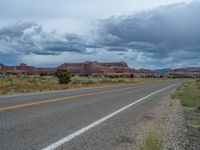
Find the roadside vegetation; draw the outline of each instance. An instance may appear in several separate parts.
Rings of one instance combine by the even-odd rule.
[[[178,88],[177,89],[172,95],[173,98],[176,97],[181,100],[182,105],[186,107],[196,108],[195,109],[195,110],[200,111],[200,79],[194,80],[190,79],[190,80],[185,81],[182,86],[181,86]]]
[[[62,69],[58,69],[55,74],[55,75],[58,79],[58,82],[61,84],[68,84],[71,80],[71,74],[66,70]]]
[[[140,139],[139,149],[144,150],[161,150],[167,148],[171,149],[177,148],[177,149],[181,148],[196,149],[197,145],[199,145],[200,137],[200,79],[183,79],[183,84],[170,94],[172,99],[165,100],[166,104],[164,103],[159,106],[164,108],[158,109],[164,112],[155,115],[157,118],[157,122],[152,120],[152,124],[148,126],[148,122],[145,123],[146,129],[144,137]],[[178,113],[182,112],[185,119],[182,123],[182,116]],[[179,108],[179,99],[184,109],[182,110],[181,104]],[[163,121],[159,123],[159,120]],[[174,142],[171,140],[175,140]]]
[[[141,142],[141,146],[140,149],[143,150],[162,150],[164,141],[164,128],[161,128],[161,126],[156,127],[150,128],[145,139],[144,140],[142,144]]]
[[[185,107],[185,118],[187,122],[187,125],[190,127],[197,129],[197,132],[198,130],[200,135],[200,79],[188,79],[190,80],[186,80],[177,90],[172,93],[172,98],[177,98],[181,101],[182,105]]]
[[[73,76],[69,75],[71,74],[60,72],[62,73],[57,73],[57,75],[27,75],[4,75],[0,76],[0,95],[7,94],[34,92],[42,91],[55,90],[84,87],[99,86],[103,85],[120,84],[126,83],[126,84],[146,82],[151,82],[162,81],[166,79],[146,78],[116,77],[99,77]]]

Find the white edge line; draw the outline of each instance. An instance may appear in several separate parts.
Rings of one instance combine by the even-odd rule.
[[[102,123],[118,114],[123,111],[138,103],[139,102],[144,100],[160,92],[169,88],[177,85],[178,83],[171,85],[161,89],[146,96],[126,106],[125,106],[110,114],[92,123],[87,126],[86,126],[79,130],[69,135],[68,135],[65,137],[52,144],[51,144],[48,146],[42,149],[43,150],[53,150],[57,148],[67,142],[68,142],[76,137],[77,137],[89,130]]]

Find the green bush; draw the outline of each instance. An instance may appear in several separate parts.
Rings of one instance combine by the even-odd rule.
[[[55,74],[56,78],[57,77],[60,84],[66,84],[70,82],[71,80],[71,75],[67,70],[63,69],[58,69]]]

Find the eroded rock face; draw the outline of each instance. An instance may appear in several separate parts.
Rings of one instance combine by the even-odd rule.
[[[166,72],[166,75],[171,75],[179,77],[200,77],[200,67],[189,67],[185,68],[180,68],[174,69],[168,72]]]
[[[124,62],[113,62],[109,63],[91,62],[86,62],[82,63],[67,63],[63,64],[57,68],[62,69],[67,69],[69,72],[80,75],[99,75],[120,74],[130,74],[135,72],[135,70],[128,67],[128,65]]]
[[[101,63],[96,61],[94,62],[75,63],[65,63],[61,65],[56,68],[39,68],[31,66],[29,66],[26,64],[21,64],[18,66],[6,66],[2,64],[0,64],[0,72],[4,72],[21,73],[34,74],[38,74],[42,73],[49,74],[56,73],[54,72],[58,69],[65,69],[72,73],[72,74],[79,75],[92,75],[97,76],[101,75],[116,76],[130,76],[136,71],[133,69],[129,68],[127,64],[124,62],[119,62]]]
[[[79,75],[83,75],[102,76],[110,76],[117,77],[121,76],[138,77],[162,77],[166,76],[171,77],[200,77],[200,68],[198,67],[191,67],[185,68],[171,69],[168,71],[161,72],[155,71],[153,71],[149,69],[140,69],[136,70],[131,68],[124,62],[96,62],[98,61],[91,62],[87,61],[89,62],[77,63],[65,63],[55,68],[41,68],[30,66],[26,64],[21,64],[18,66],[5,66],[4,64],[0,64],[0,73],[11,72],[11,73],[20,74],[53,74],[55,73],[57,69],[65,69],[72,73],[72,74]]]
[[[51,74],[56,73],[54,72],[58,69],[54,68],[39,68],[31,66],[29,66],[26,64],[21,64],[18,66],[6,66],[2,64],[0,64],[0,71],[1,73],[8,72],[16,74],[41,74],[41,73],[46,74]]]

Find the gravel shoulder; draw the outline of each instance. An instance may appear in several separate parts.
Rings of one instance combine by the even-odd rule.
[[[146,149],[144,145],[147,139],[149,132],[153,130],[154,131],[159,132],[162,137],[163,141],[162,145],[164,150],[180,150],[187,149],[190,144],[187,135],[188,131],[186,127],[183,111],[183,108],[180,103],[177,99],[172,100],[170,96],[170,94],[167,94],[162,97],[155,107],[147,111],[145,116],[143,118],[134,128],[132,135],[135,140],[135,145],[132,145],[132,149]]]
[[[149,149],[144,146],[150,131],[155,130],[159,133],[160,132],[163,140],[162,147],[163,150],[199,150],[200,148],[200,137],[199,132],[190,126],[188,126],[188,123],[185,118],[189,115],[192,115],[183,107],[178,99],[172,99],[170,95],[170,94],[163,96],[159,102],[151,109],[147,111],[145,116],[138,122],[132,131],[131,135],[130,135],[132,139],[135,139],[135,143],[131,145],[131,149],[137,149],[135,150],[145,149]],[[117,148],[118,150],[123,149],[130,149],[126,147],[128,146],[123,145],[123,146]]]

